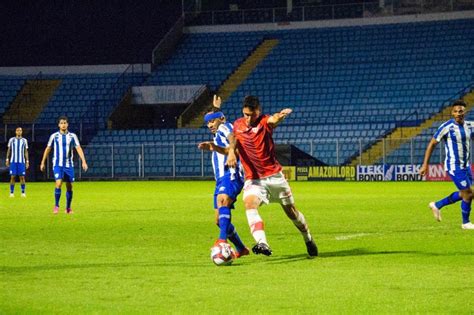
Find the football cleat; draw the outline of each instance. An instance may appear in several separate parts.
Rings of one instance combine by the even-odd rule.
[[[25,198],[27,196],[25,195],[27,194],[23,193],[22,192],[21,197]]]
[[[318,256],[318,249],[316,243],[315,244],[314,239],[311,239],[311,240],[305,243],[306,245],[308,255],[314,257]]]
[[[249,249],[246,246],[245,248],[240,251],[241,252],[237,251],[235,253],[235,258],[239,258],[243,256],[249,255],[250,253]]]
[[[268,244],[264,243],[257,243],[252,249],[253,253],[257,255],[260,254],[262,254],[266,256],[270,256],[272,255],[272,251]]]
[[[469,223],[462,224],[462,229],[470,230],[474,230],[474,224],[471,223],[471,222],[467,222]]]
[[[72,214],[73,213],[72,208],[66,208],[65,212],[67,213],[65,214]]]
[[[10,193],[9,197],[12,198],[14,198],[14,194],[12,193]]]
[[[441,221],[441,214],[440,210],[436,207],[435,202],[430,202],[429,204],[429,208],[431,208],[434,217],[437,221]]]
[[[56,206],[53,208],[53,214],[58,214],[59,210],[59,208],[60,207]]]

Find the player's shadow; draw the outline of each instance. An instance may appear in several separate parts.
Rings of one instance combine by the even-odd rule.
[[[357,256],[382,255],[394,255],[407,254],[411,255],[432,256],[451,256],[455,255],[470,256],[474,255],[474,252],[440,252],[438,253],[434,252],[430,252],[415,250],[371,250],[364,248],[353,248],[355,249],[341,250],[342,251],[324,252],[324,251],[319,254],[319,257],[324,258],[336,257]]]
[[[372,251],[365,248],[355,248],[353,249],[343,250],[339,251],[325,252],[320,253],[319,257],[323,258],[332,257],[337,257],[356,256],[379,255],[403,254],[409,254],[420,253],[417,251],[392,251],[388,250]]]
[[[305,260],[317,259],[322,259],[334,257],[350,257],[359,256],[382,255],[396,255],[405,254],[412,255],[435,256],[467,255],[469,256],[474,255],[474,252],[452,253],[438,253],[418,251],[408,250],[398,250],[394,251],[390,250],[371,250],[364,248],[355,248],[353,249],[327,252],[323,251],[319,253],[318,257],[310,257],[306,254],[290,255],[284,255],[272,257],[267,263],[274,264],[293,262]]]
[[[94,263],[72,264],[54,264],[44,265],[22,266],[0,266],[0,274],[10,274],[21,273],[34,272],[55,270],[94,269],[117,268],[127,268],[132,267],[134,268],[141,267],[145,268],[163,266],[167,267],[170,266],[178,266],[180,265],[179,261],[157,261],[155,262],[140,262],[118,263]],[[180,264],[185,268],[193,268],[196,266],[192,264],[185,264],[187,265]]]

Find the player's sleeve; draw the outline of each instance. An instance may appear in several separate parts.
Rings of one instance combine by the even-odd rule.
[[[218,130],[223,136],[227,138],[229,134],[233,132],[233,127],[231,123],[224,123],[219,126]]]
[[[274,126],[273,126],[268,123],[268,119],[272,116],[268,115],[266,115],[261,119],[260,124],[261,124],[266,128],[272,130],[274,129]]]
[[[51,147],[54,140],[54,135],[56,134],[52,134],[49,139],[47,145],[47,147]]]
[[[80,146],[80,143],[76,134],[74,134],[72,135],[73,141],[72,141],[73,143],[72,144],[74,148]]]
[[[474,136],[474,129],[473,131],[474,125],[474,121],[466,121],[468,127],[469,133],[470,138],[473,138]]]
[[[449,129],[448,124],[442,124],[438,129],[434,135],[433,138],[438,142],[440,142],[444,136],[448,133]]]
[[[11,144],[13,140],[13,138],[10,138],[8,142],[8,143],[7,147],[11,147]]]
[[[24,140],[25,144],[25,148],[28,149],[28,142],[25,138]]]

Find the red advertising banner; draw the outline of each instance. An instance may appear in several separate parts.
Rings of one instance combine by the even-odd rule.
[[[426,180],[429,181],[450,181],[451,179],[444,169],[444,164],[438,164],[434,165],[429,165],[427,174],[426,175]],[[474,165],[471,165],[471,171],[474,171]]]

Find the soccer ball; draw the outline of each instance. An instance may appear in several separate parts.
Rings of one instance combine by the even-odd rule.
[[[215,265],[220,266],[228,265],[232,264],[234,255],[234,251],[230,245],[225,242],[221,242],[216,244],[211,248],[211,256],[210,254],[211,259]]]

